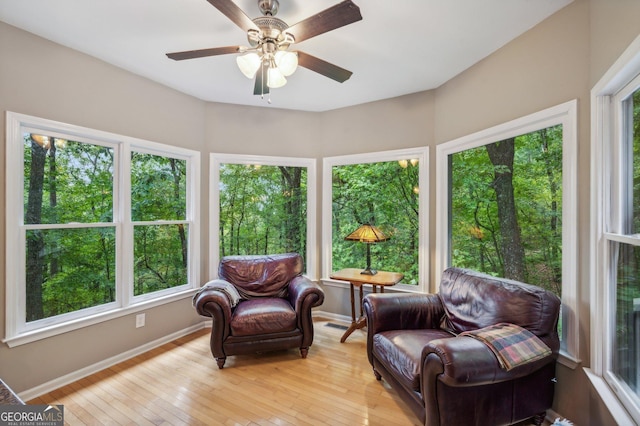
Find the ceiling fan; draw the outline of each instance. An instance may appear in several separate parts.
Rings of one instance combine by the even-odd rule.
[[[250,47],[240,46],[231,46],[167,53],[168,58],[178,61],[182,60],[236,53],[244,54],[236,58],[240,70],[249,78],[255,78],[254,95],[268,94],[270,88],[277,88],[286,84],[286,77],[293,73],[298,65],[342,83],[351,77],[352,72],[301,51],[289,51],[290,46],[316,36],[361,20],[360,9],[350,0],[346,0],[291,26],[275,16],[279,6],[279,0],[258,0],[258,6],[263,16],[251,20],[232,0],[206,0],[247,33],[247,37]]]

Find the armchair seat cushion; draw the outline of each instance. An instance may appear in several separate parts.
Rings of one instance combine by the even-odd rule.
[[[245,300],[238,304],[234,311],[230,322],[231,332],[231,336],[241,336],[262,335],[266,334],[288,332],[296,329],[297,321],[297,317],[296,313],[289,302],[285,299],[271,298]]]
[[[420,384],[421,356],[423,347],[433,340],[452,337],[452,335],[444,330],[432,329],[417,329],[415,330],[394,330],[378,333],[373,336],[373,352],[379,360],[385,364],[388,369],[396,378],[400,382],[407,388],[420,392]]]

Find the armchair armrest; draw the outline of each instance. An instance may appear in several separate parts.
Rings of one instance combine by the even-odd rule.
[[[212,353],[216,359],[225,358],[225,353],[223,347],[223,343],[230,333],[230,323],[232,311],[231,303],[227,295],[220,290],[210,287],[205,286],[194,295],[193,304],[198,314],[212,318],[212,328],[210,342]]]
[[[489,347],[480,341],[469,337],[460,336],[450,338],[433,340],[422,350],[422,371],[423,387],[432,388],[438,379],[446,385],[455,387],[484,385],[506,381],[526,376],[548,364],[555,361],[555,357],[551,355],[539,360],[518,366],[508,371],[500,367],[498,360]]]
[[[295,276],[289,284],[288,293],[288,299],[295,311],[299,313],[303,311],[303,309],[310,309],[313,307],[320,306],[324,300],[324,292],[318,284],[303,276]]]
[[[193,300],[193,304],[198,314],[205,316],[211,317],[213,321],[212,327],[217,335],[227,337],[229,333],[231,314],[232,316],[232,308],[228,297],[221,291],[217,289],[204,287],[195,294]]]
[[[372,336],[377,333],[388,330],[440,328],[440,321],[445,312],[440,299],[436,294],[377,293],[365,295],[363,302],[363,307],[367,320],[368,333]]]
[[[314,333],[311,312],[313,307],[320,306],[324,300],[324,293],[321,287],[316,283],[303,276],[295,276],[289,284],[288,293],[289,302],[295,310],[297,315],[298,325],[303,334],[303,340],[301,344],[301,348],[307,348],[312,344]]]

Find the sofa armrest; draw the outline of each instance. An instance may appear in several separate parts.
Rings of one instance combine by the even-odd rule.
[[[440,322],[445,310],[436,294],[378,293],[372,293],[365,296],[363,302],[363,307],[367,320],[368,333],[372,336],[377,333],[389,330],[440,328]]]
[[[484,385],[511,380],[526,376],[548,364],[555,361],[555,356],[551,355],[539,360],[518,366],[508,371],[500,367],[497,357],[487,345],[474,338],[462,336],[433,340],[422,350],[422,369],[423,387],[431,388],[437,379],[449,386],[458,387]]]

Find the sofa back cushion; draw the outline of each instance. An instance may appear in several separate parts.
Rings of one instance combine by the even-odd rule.
[[[243,298],[248,299],[259,297],[286,297],[288,285],[292,278],[301,274],[303,266],[302,257],[296,253],[288,253],[286,254],[242,256],[227,256],[221,259],[219,266],[219,277],[233,284]]]
[[[557,324],[561,300],[554,294],[539,287],[507,279],[495,277],[474,271],[452,267],[444,271],[440,285],[439,296],[446,311],[441,326],[455,333],[483,328],[498,323],[511,323],[527,329],[539,337],[557,335]]]

